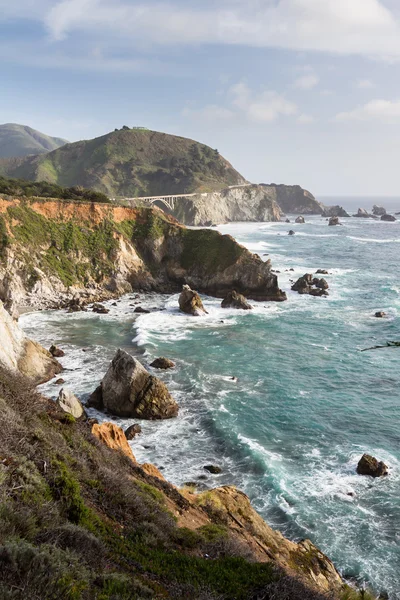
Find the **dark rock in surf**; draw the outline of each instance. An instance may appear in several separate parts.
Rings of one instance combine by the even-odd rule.
[[[110,311],[103,305],[99,303],[94,303],[92,307],[92,311],[95,313],[102,314],[108,314]]]
[[[383,215],[382,215],[380,220],[383,221],[391,222],[395,222],[396,220],[395,216],[389,214],[385,214]]]
[[[386,215],[386,210],[384,207],[376,205],[374,205],[372,209],[372,214],[376,216],[381,216]]]
[[[295,231],[293,230],[289,230],[288,235],[293,236],[291,235],[295,235]]]
[[[385,312],[381,311],[379,311],[374,314],[374,316],[377,318],[383,318],[387,316]]]
[[[140,306],[137,306],[133,312],[136,313],[145,314],[149,314],[151,311]]]
[[[295,223],[304,224],[305,222],[305,221],[304,217],[300,215],[301,216],[299,216],[295,219]]]
[[[291,288],[293,291],[297,291],[299,294],[304,295],[306,294],[314,296],[327,296],[328,294],[327,289],[329,289],[329,286],[325,279],[321,279],[315,278],[310,274],[305,274],[296,281]]]
[[[125,432],[125,436],[128,441],[129,441],[133,440],[136,436],[136,435],[140,434],[142,430],[140,425],[138,424],[134,424],[127,428]]]
[[[328,226],[334,226],[341,225],[340,220],[339,222],[339,217],[335,216],[333,216],[329,218]]]
[[[215,465],[205,465],[204,468],[206,470],[210,473],[213,474],[218,474],[222,473],[222,469],[219,467]]]
[[[388,475],[388,468],[386,464],[381,461],[379,461],[374,457],[365,453],[360,460],[357,466],[357,474],[362,475],[371,476],[375,478],[384,476]]]
[[[164,370],[173,368],[175,367],[175,363],[169,359],[164,357],[160,357],[156,359],[150,364],[151,367]]]
[[[54,357],[57,358],[63,357],[65,356],[65,352],[59,348],[54,345],[52,345],[49,350],[50,354]]]
[[[246,299],[243,295],[239,294],[234,290],[229,292],[222,302],[221,305],[222,308],[231,308],[247,310],[251,310],[253,307],[248,303]]]

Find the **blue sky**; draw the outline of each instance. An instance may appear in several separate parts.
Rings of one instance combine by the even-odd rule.
[[[400,0],[185,0],[13,0],[0,0],[0,52],[2,68],[0,103],[0,122],[24,123],[47,133],[74,141],[98,136],[123,125],[140,126],[191,137],[220,150],[247,179],[255,182],[298,183],[318,195],[400,195]]]

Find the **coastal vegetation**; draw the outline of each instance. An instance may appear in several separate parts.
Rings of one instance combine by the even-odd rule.
[[[1,161],[0,166],[0,173],[12,177],[34,181],[44,181],[64,187],[84,186],[112,197],[124,196],[131,197],[164,194],[215,191],[231,185],[245,183],[244,178],[220,155],[218,151],[190,139],[144,129],[125,127],[98,138],[69,144],[46,154],[17,160]]]
[[[110,203],[109,199],[105,194],[77,186],[65,188],[53,183],[42,181],[34,182],[21,179],[14,179],[0,176],[0,194],[15,197],[23,197],[30,198],[34,197],[47,198],[54,198],[72,201],[88,201],[102,203]]]
[[[202,513],[208,522],[194,530],[178,526],[178,516],[190,508],[188,501],[170,484],[149,475],[123,454],[109,449],[92,436],[90,422],[78,421],[38,394],[27,380],[0,367],[0,424],[3,433],[0,440],[0,596],[6,600],[39,599],[97,600],[154,598],[255,599],[323,600],[325,596],[307,586],[300,577],[291,576],[272,563],[256,562],[247,547],[210,511]]]

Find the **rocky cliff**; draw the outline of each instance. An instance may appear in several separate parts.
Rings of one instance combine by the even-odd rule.
[[[50,379],[62,370],[61,365],[52,357],[50,353],[37,343],[27,338],[16,322],[5,309],[2,302],[0,300],[0,365],[9,370],[15,372],[19,372],[36,383],[41,383]]]
[[[201,292],[221,297],[234,288],[239,293],[257,300],[283,300],[287,297],[278,287],[277,277],[271,271],[270,261],[264,262],[236,242],[233,238],[211,230],[191,230],[184,227],[158,209],[132,209],[107,205],[49,201],[0,200],[0,298],[7,302],[36,306],[59,306],[78,294],[90,301],[137,289],[152,290],[169,293],[179,291],[184,283]]]
[[[228,188],[214,193],[204,193],[186,198],[177,198],[172,215],[184,224],[192,226],[206,226],[236,221],[252,221],[256,222],[271,221],[280,221],[285,213],[304,214],[322,214],[324,207],[310,193],[299,186],[271,185],[263,184],[259,185],[245,184]]]

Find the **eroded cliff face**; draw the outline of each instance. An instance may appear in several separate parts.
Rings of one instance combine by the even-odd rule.
[[[37,343],[27,338],[16,322],[5,309],[2,302],[0,300],[0,365],[14,372],[20,372],[31,380],[36,383],[42,383],[50,379],[62,370],[61,365],[52,357],[50,353]]]
[[[278,301],[285,300],[286,296],[279,288],[277,278],[271,271],[271,264],[254,255],[230,237],[211,230],[189,230],[158,209],[135,209],[105,205],[71,203],[60,201],[38,201],[0,200],[0,287],[0,298],[7,303],[40,307],[55,307],[64,305],[78,294],[87,302],[107,298],[137,289],[151,290],[168,293],[178,292],[185,283],[201,292],[220,297],[233,289],[251,299]]]
[[[299,186],[291,186],[270,184],[250,185],[246,184],[228,188],[218,192],[198,195],[191,197],[177,199],[176,206],[172,214],[181,222],[190,226],[206,226],[236,221],[250,221],[259,222],[280,221],[284,213],[305,214],[319,214],[323,212],[324,206],[316,200],[312,194]]]
[[[225,223],[233,221],[252,221],[256,222],[271,221],[277,221],[281,219],[282,213],[273,194],[262,186],[256,185],[243,185],[225,189],[219,192],[204,194],[199,194],[193,197],[179,199],[173,214],[180,222],[192,226],[204,226]]]

